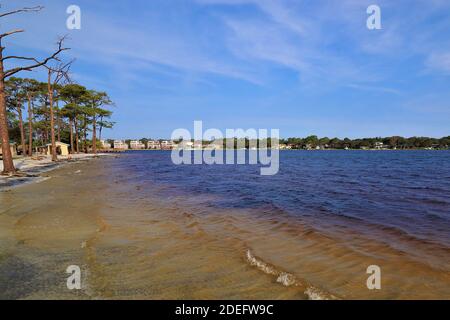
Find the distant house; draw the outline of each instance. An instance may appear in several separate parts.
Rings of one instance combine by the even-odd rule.
[[[104,149],[111,149],[112,147],[112,145],[104,140],[101,140],[100,143],[101,143],[101,147]]]
[[[10,143],[10,148],[12,156],[17,156],[17,147],[15,143]],[[3,153],[3,151],[1,143],[0,145],[0,154],[2,157]]]
[[[129,148],[127,143],[126,143],[122,140],[115,140],[114,143],[114,149],[119,150],[128,150]]]
[[[147,143],[147,149],[155,150],[157,149],[161,149],[161,145],[160,145],[159,141],[149,140]]]
[[[178,149],[188,150],[192,150],[193,148],[194,143],[190,141],[183,141],[185,140],[181,141],[178,145]]]
[[[163,150],[169,150],[173,149],[176,145],[176,144],[172,142],[174,141],[164,140],[160,142],[161,148]]]
[[[223,141],[222,139],[218,139],[218,140],[213,141],[205,147],[205,149],[212,150],[219,150],[223,149]]]
[[[135,140],[131,140],[133,141],[130,141],[130,148],[134,150],[141,150],[145,149],[145,145],[139,141]]]
[[[198,141],[194,142],[193,148],[196,150],[202,150],[203,148],[203,143],[201,141]]]
[[[387,147],[382,143],[384,142],[375,142],[374,147],[375,149],[380,150],[384,149]]]
[[[61,142],[57,142],[55,143],[56,147],[56,151],[57,155],[66,156],[70,155],[69,154],[69,149],[70,145]],[[52,154],[52,144],[48,144],[46,145],[47,149],[46,154]]]

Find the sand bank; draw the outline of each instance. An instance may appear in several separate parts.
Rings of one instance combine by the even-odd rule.
[[[113,156],[110,154],[106,154],[100,153],[96,155],[92,154],[76,154],[68,156],[58,156],[58,162],[52,162],[50,155],[46,156],[39,156],[20,158],[14,159],[14,165],[18,171],[18,175],[9,177],[0,175],[0,190],[8,189],[14,187],[16,187],[25,183],[44,181],[47,178],[44,173],[62,166],[92,159],[98,157]],[[0,160],[0,172],[3,171],[3,164]]]

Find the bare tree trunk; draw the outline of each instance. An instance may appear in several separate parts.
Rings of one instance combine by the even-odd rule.
[[[28,155],[29,156],[31,157],[33,153],[33,146],[32,148],[33,142],[33,135],[32,116],[33,112],[31,99],[31,95],[29,93],[28,96],[28,124],[29,136]]]
[[[59,107],[59,100],[56,101],[57,109],[57,113],[56,111],[57,117],[57,123],[58,127],[57,134],[57,141],[61,142],[61,119]]]
[[[97,131],[96,124],[96,117],[94,114],[93,121],[93,153],[96,154],[97,154],[97,147],[96,142],[97,144],[96,133],[96,129]]]
[[[21,138],[22,151],[22,155],[25,156],[26,152],[25,135],[23,122],[22,111],[22,106],[20,100],[18,103],[18,108],[19,126]]]
[[[44,144],[48,143],[49,141],[49,134],[48,125],[47,125],[49,121],[48,115],[48,111],[46,106],[44,110],[45,113],[44,118],[44,127],[45,125],[43,132],[43,140]]]
[[[57,141],[59,141],[60,143],[61,139],[61,120],[59,116],[59,112],[58,111],[57,116],[58,129],[57,132]]]
[[[2,147],[3,169],[2,174],[9,175],[15,174],[16,170],[14,166],[12,155],[10,148],[8,127],[7,116],[6,104],[5,87],[4,78],[3,53],[4,48],[0,44],[0,131]]]
[[[42,126],[44,127],[40,130],[42,130],[42,139],[43,145],[47,144],[49,140],[48,137],[49,137],[48,130],[48,124],[49,120],[48,115],[48,101],[45,99],[42,106],[43,113],[42,118],[43,116]]]
[[[99,134],[99,138],[100,142],[102,140],[102,136],[103,122],[103,118],[101,115],[100,119],[101,123],[100,122]]]
[[[54,162],[58,160],[57,156],[56,145],[55,135],[54,120],[53,99],[53,89],[51,85],[51,72],[49,69],[48,74],[48,87],[47,85],[48,91],[49,102],[50,112],[50,123],[51,139],[51,143],[52,161],[55,161]]]
[[[74,122],[75,132],[75,137],[76,151],[77,155],[79,152],[79,140],[78,125],[76,117]]]
[[[70,118],[69,122],[70,130],[69,128],[70,132],[70,143],[71,149],[70,153],[73,154],[74,152],[73,134],[73,120],[74,119]]]
[[[84,127],[83,129],[84,131],[84,140],[83,145],[85,154],[86,153],[88,153],[87,138],[87,116],[85,113],[84,118],[84,125],[83,123]]]

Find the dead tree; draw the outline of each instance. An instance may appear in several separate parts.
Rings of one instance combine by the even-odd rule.
[[[57,156],[55,136],[55,121],[53,103],[54,105],[54,91],[58,84],[64,81],[66,82],[70,82],[69,73],[70,68],[73,61],[66,64],[60,63],[53,67],[46,66],[48,73],[47,90],[48,88],[48,97],[50,113],[50,121],[51,141],[52,161],[58,161]]]

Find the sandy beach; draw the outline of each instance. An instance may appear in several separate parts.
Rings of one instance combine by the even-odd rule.
[[[75,154],[68,156],[59,156],[57,162],[53,162],[50,155],[42,155],[31,157],[14,158],[14,165],[18,172],[16,176],[4,176],[0,175],[0,190],[2,189],[14,187],[26,183],[36,182],[44,180],[46,178],[45,173],[60,167],[71,164],[74,164],[78,162],[88,161],[95,158],[111,156],[111,154],[99,153],[97,155],[91,154]],[[3,164],[0,160],[0,173],[3,169]]]

